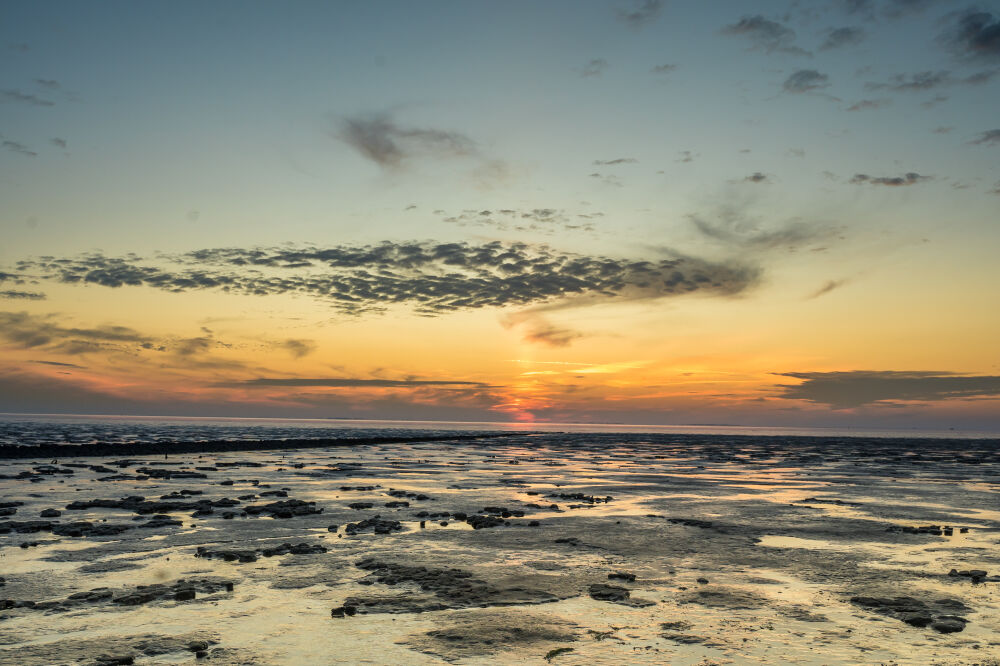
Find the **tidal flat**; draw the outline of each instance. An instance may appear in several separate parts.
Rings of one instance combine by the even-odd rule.
[[[990,440],[839,439],[542,433],[487,439],[420,441],[320,448],[0,460],[0,663],[25,665],[84,664],[635,664],[998,664],[1000,650],[1000,441]]]

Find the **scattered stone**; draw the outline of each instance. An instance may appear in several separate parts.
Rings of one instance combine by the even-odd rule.
[[[912,597],[896,597],[890,598],[880,597],[855,596],[850,599],[851,603],[862,607],[875,613],[897,619],[913,626],[922,627],[929,625],[934,629],[942,633],[949,633],[963,630],[968,620],[952,614],[954,612],[967,612],[972,610],[960,601],[946,598],[925,602]]]

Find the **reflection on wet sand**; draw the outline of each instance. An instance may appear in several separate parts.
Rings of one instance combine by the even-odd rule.
[[[0,484],[0,576],[0,664],[98,663],[102,656],[152,663],[183,663],[199,656],[219,664],[428,663],[568,663],[979,663],[1000,649],[997,585],[1000,474],[995,442],[979,441],[959,447],[928,441],[867,444],[712,439],[675,441],[667,435],[519,435],[503,442],[416,443],[348,448],[218,453],[129,461],[103,459],[7,461]],[[41,518],[44,509],[60,510],[58,517]]]

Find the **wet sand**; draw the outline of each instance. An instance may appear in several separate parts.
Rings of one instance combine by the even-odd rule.
[[[706,664],[747,663],[995,664],[1000,651],[1000,441],[844,440],[542,434],[480,440],[386,443],[340,447],[124,456],[15,459],[0,464],[0,664],[185,663],[239,664],[640,663]]]

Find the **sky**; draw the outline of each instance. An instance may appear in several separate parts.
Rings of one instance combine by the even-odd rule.
[[[1000,429],[1000,114],[1000,3],[932,0],[727,1],[663,0],[276,2],[39,2],[0,3],[0,412],[913,428]]]

